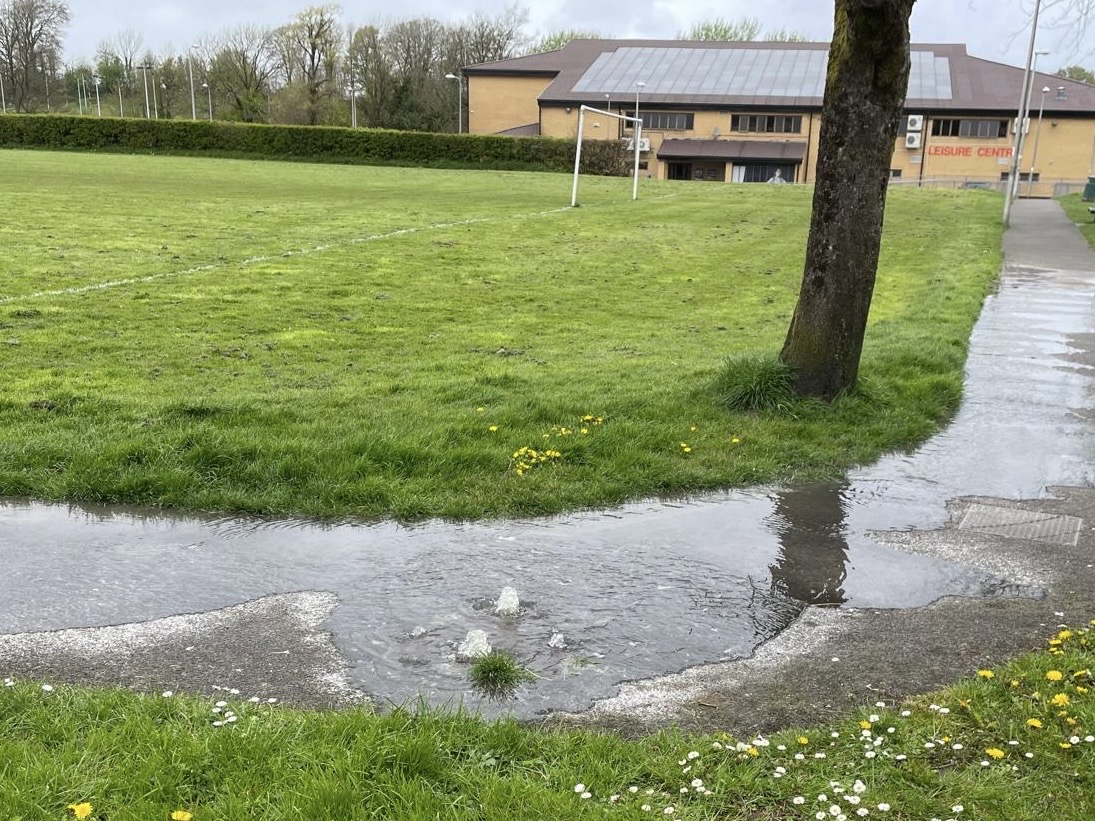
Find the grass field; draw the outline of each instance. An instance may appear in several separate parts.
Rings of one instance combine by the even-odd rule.
[[[610,735],[528,729],[510,721],[487,723],[470,716],[398,710],[380,717],[361,710],[310,712],[250,701],[245,693],[221,701],[9,682],[0,693],[0,818],[33,820],[81,817],[125,821],[174,818],[183,821],[386,819],[647,819],[783,821],[878,819],[980,821],[1088,821],[1095,816],[1095,655],[1087,628],[1056,631],[1046,649],[994,670],[970,670],[967,680],[904,704],[875,702],[835,725],[787,729],[768,738],[686,735],[673,731],[632,742]]]
[[[1087,208],[1094,203],[1081,201],[1079,193],[1062,198],[1060,201],[1067,214],[1078,225],[1079,229],[1091,245],[1095,249],[1095,221]]]
[[[631,203],[626,180],[584,179],[582,209],[568,209],[569,179],[562,175],[461,172],[154,157],[2,151],[0,185],[5,193],[0,270],[0,495],[313,516],[478,517],[542,513],[746,483],[825,476],[925,438],[957,408],[968,334],[1000,265],[998,198],[985,192],[893,191],[860,389],[829,408],[804,402],[764,415],[721,411],[711,385],[729,357],[756,350],[774,356],[782,343],[801,277],[811,193],[793,186],[714,186],[645,182],[639,203]]]

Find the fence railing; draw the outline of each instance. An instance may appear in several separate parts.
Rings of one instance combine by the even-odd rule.
[[[921,179],[895,178],[890,180],[890,186],[935,188],[946,189],[976,189],[991,190],[1004,193],[1009,182],[998,178],[964,176],[960,177],[934,177]],[[1022,198],[1053,198],[1083,191],[1087,180],[1061,179],[1039,179],[1032,183],[1022,180],[1019,185],[1018,196]]]

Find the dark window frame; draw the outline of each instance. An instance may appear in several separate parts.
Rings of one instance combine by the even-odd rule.
[[[694,131],[695,112],[687,112],[661,111],[655,110],[647,111],[640,109],[640,116],[643,130],[666,131]],[[634,110],[622,112],[625,116],[634,117]],[[633,124],[625,121],[629,131],[633,129]]]
[[[972,139],[993,139],[1004,138],[1008,137],[1009,123],[1008,119],[934,118],[931,123],[931,135],[937,137],[956,137]]]
[[[759,133],[802,134],[802,115],[782,114],[732,114],[731,119],[731,131],[738,133]]]

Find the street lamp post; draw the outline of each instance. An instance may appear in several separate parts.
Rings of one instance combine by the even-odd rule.
[[[639,105],[639,96],[641,89],[645,88],[646,83],[641,81],[636,83],[635,111],[635,117],[640,120]]]
[[[92,78],[96,93],[97,116],[100,118],[102,117],[100,96],[99,87],[102,79],[97,75]]]
[[[192,110],[192,120],[196,120],[196,111],[195,92],[192,65],[192,52],[195,47],[196,46],[192,45],[188,48],[187,56],[188,70],[190,91]]]
[[[1010,214],[1013,201],[1018,189],[1018,181],[1022,147],[1024,141],[1025,117],[1028,116],[1030,101],[1029,97],[1033,82],[1032,70],[1035,59],[1035,50],[1038,31],[1038,24],[1042,0],[1035,0],[1028,51],[1028,56],[1024,72],[1020,101],[1017,113],[1019,118],[1013,147],[1013,151],[1006,192],[1002,220],[1005,227],[1010,227]]]
[[[457,81],[458,87],[458,104],[457,111],[458,117],[457,121],[458,127],[458,135],[463,132],[462,118],[463,102],[463,85],[461,76],[457,74],[447,73],[444,78]]]
[[[1041,91],[1041,97],[1038,117],[1038,121],[1032,153],[1030,169],[1028,176],[1028,184],[1027,195],[1029,199],[1032,196],[1036,163],[1043,119],[1044,106],[1046,95],[1050,90],[1049,86],[1044,86]]]
[[[82,75],[77,75],[76,80],[79,114],[82,116],[84,114],[83,105],[82,85],[83,81]]]
[[[208,118],[211,123],[213,119],[213,111],[211,93],[211,87],[208,81],[203,81],[202,88],[207,91],[208,105]]]
[[[4,90],[2,73],[0,73],[0,104],[2,104],[2,110],[5,115],[7,113],[6,102],[6,95]]]
[[[148,87],[147,72],[149,66],[145,65],[142,65],[138,67],[141,68],[142,72],[144,88],[145,104],[145,111],[146,119],[150,119],[150,111]]]

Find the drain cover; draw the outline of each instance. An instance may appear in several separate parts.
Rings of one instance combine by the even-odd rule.
[[[1077,543],[1083,520],[1076,517],[1036,512],[1019,509],[973,504],[969,508],[959,524],[959,529],[990,533],[1004,537],[1039,541],[1052,544],[1073,545]]]

